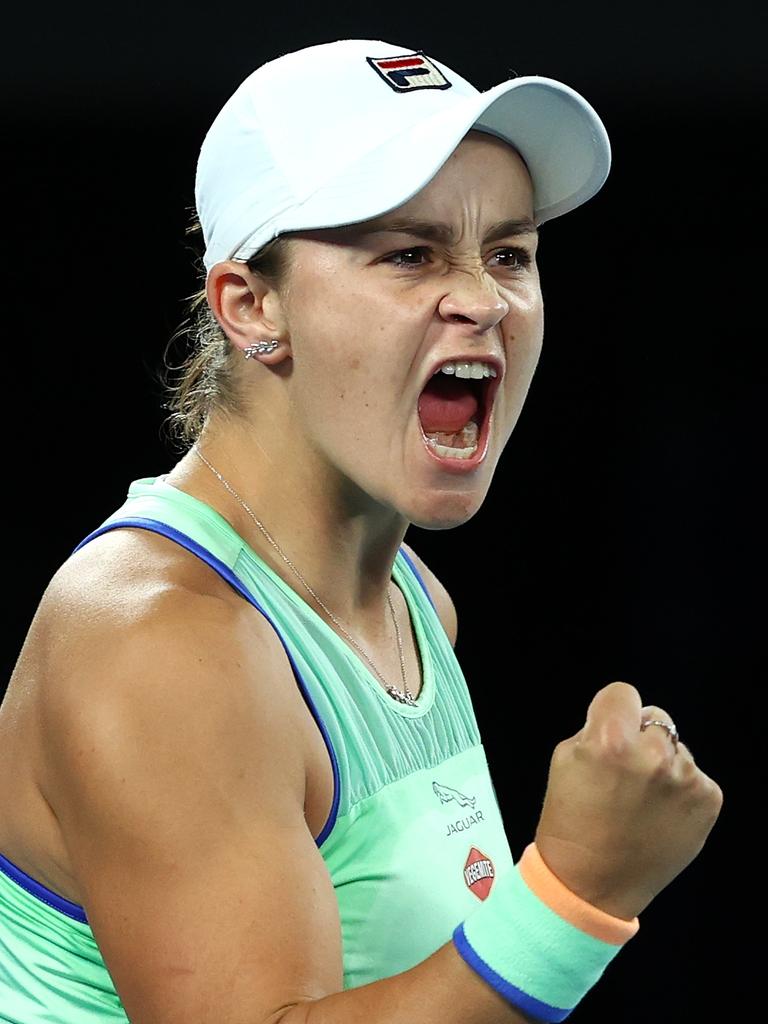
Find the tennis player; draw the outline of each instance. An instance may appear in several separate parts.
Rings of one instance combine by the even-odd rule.
[[[508,1024],[565,1019],[639,927],[638,914],[699,852],[719,813],[722,792],[695,764],[668,713],[619,680],[598,690],[580,729],[555,749],[538,832],[512,857],[466,684],[454,653],[457,614],[445,588],[403,540],[409,524],[447,531],[479,510],[526,396],[542,345],[542,299],[536,263],[537,227],[591,199],[607,177],[610,157],[605,128],[587,101],[557,81],[522,76],[480,93],[454,71],[420,51],[381,41],[345,40],[286,54],[252,73],[225,104],[201,144],[195,201],[204,241],[204,300],[198,304],[193,355],[172,386],[173,423],[187,450],[168,473],[133,481],[124,503],[84,540],[51,580],[29,631],[0,715],[0,1020],[8,1024]],[[162,264],[149,257],[142,271],[146,287],[162,287]],[[490,609],[484,644],[500,634]]]

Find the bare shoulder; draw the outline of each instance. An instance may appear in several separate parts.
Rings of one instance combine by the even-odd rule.
[[[305,713],[280,642],[252,606],[221,591],[210,569],[176,557],[165,538],[133,537],[79,552],[53,580],[40,612],[47,640],[44,693],[37,705],[46,741],[44,784],[65,840],[79,897],[126,1012],[135,1022],[200,1020],[201,1007],[216,1007],[216,1020],[271,1020],[278,1009],[305,999],[305,990],[322,995],[342,988],[340,924],[333,886],[305,818],[306,767],[300,720]]]
[[[194,741],[199,754],[224,756],[215,744],[229,731],[228,750],[242,734],[244,747],[254,746],[253,731],[263,729],[268,708],[273,733],[289,727],[297,709],[296,690],[282,647],[269,624],[218,576],[167,539],[144,531],[120,530],[93,541],[64,564],[51,581],[38,612],[37,635],[45,670],[38,675],[40,719],[44,734],[51,737],[50,754],[68,757],[89,737],[94,748],[110,734],[119,748],[125,740],[127,756],[132,742],[150,744],[153,737],[167,749]]]
[[[299,746],[285,742],[291,731],[294,686],[285,685],[286,664],[280,644],[258,614],[218,596],[178,586],[145,586],[140,602],[134,593],[110,592],[108,599],[82,597],[57,622],[62,633],[49,649],[44,698],[38,706],[48,753],[47,791],[66,828],[66,814],[74,778],[89,791],[81,793],[93,807],[113,802],[127,776],[133,779],[132,791],[141,802],[143,789],[160,791],[164,783],[184,789],[187,779],[205,770],[207,779],[228,778],[232,784],[246,776],[284,785],[283,797],[291,785],[298,807],[303,806],[304,776]],[[207,809],[216,806],[213,799],[201,802],[199,821],[203,828]]]
[[[429,593],[435,605],[437,612],[452,646],[455,646],[457,635],[457,616],[453,600],[445,587],[438,578],[408,544],[403,543],[402,547],[411,558],[422,577]]]
[[[143,531],[121,530],[93,541],[58,569],[41,603],[35,628],[37,705],[44,758],[42,773],[47,797],[54,808],[72,798],[67,779],[100,780],[105,800],[113,800],[116,780],[129,772],[136,778],[148,762],[143,756],[135,763],[135,752],[152,753],[155,764],[145,783],[165,777],[173,786],[176,770],[191,751],[213,771],[237,772],[234,763],[257,770],[263,779],[275,765],[283,779],[292,780],[302,800],[304,779],[300,744],[283,742],[304,712],[281,643],[260,615],[209,568],[166,539]],[[92,806],[98,805],[99,793],[80,794]],[[257,750],[264,760],[254,765]]]
[[[54,575],[41,603],[42,612],[60,615],[74,603],[82,609],[97,605],[127,612],[134,608],[140,608],[155,596],[172,591],[215,596],[236,606],[240,603],[227,583],[205,564],[168,538],[151,531],[137,528],[119,528],[101,535],[70,556]]]

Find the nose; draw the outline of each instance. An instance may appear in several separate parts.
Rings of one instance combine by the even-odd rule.
[[[509,303],[500,295],[494,280],[487,275],[463,272],[455,275],[451,290],[442,297],[438,305],[438,312],[444,321],[469,325],[471,333],[483,334],[495,327],[510,310]]]

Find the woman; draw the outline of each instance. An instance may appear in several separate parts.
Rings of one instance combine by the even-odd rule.
[[[542,301],[535,259],[537,225],[580,204],[600,189],[610,162],[605,130],[591,108],[567,87],[544,79],[517,79],[482,95],[436,60],[381,42],[351,40],[291,53],[255,71],[226,103],[202,145],[195,198],[205,240],[206,298],[197,351],[175,391],[175,424],[192,447],[167,475],[132,483],[127,500],[58,570],[40,604],[2,709],[0,1021],[126,1021],[138,1024],[413,1022],[563,1020],[638,926],[637,915],[699,851],[720,810],[721,791],[695,764],[667,714],[618,681],[595,695],[583,730],[557,747],[536,839],[513,865],[464,679],[452,651],[457,625],[451,597],[403,540],[408,524],[443,530],[463,523],[479,509],[527,393],[542,343]]]

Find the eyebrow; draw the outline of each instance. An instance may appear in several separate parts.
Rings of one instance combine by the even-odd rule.
[[[456,236],[453,226],[445,223],[406,218],[396,220],[388,221],[377,225],[375,222],[366,226],[362,233],[366,234],[391,233],[402,233],[414,235],[441,244],[455,244]],[[537,234],[537,227],[533,220],[527,217],[519,219],[508,219],[492,224],[484,238],[485,244],[497,241],[501,238],[526,234]]]

